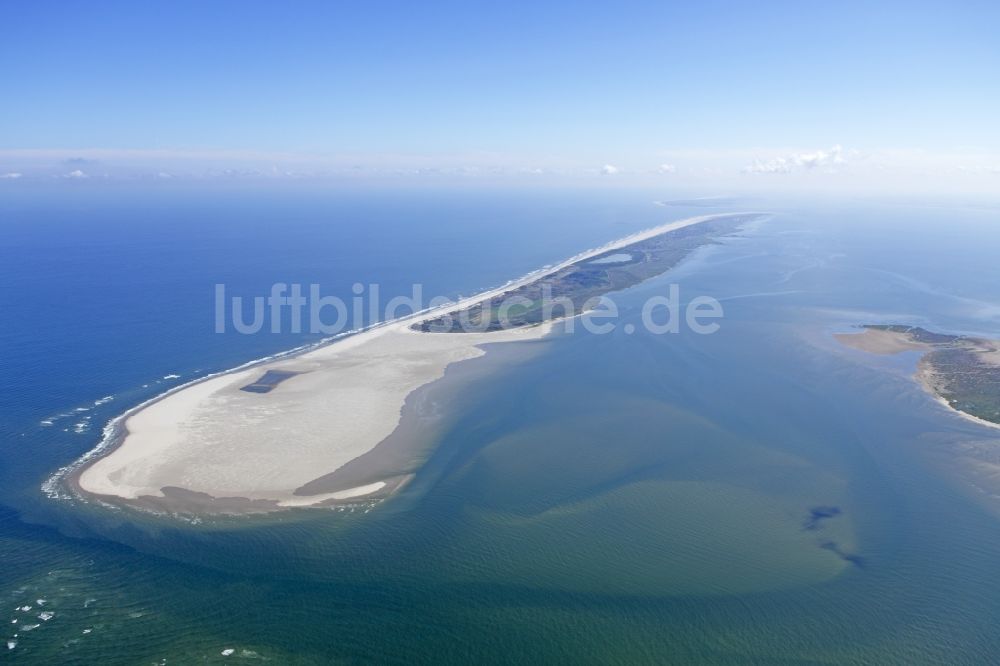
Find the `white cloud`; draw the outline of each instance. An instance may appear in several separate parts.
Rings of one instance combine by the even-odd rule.
[[[785,174],[796,171],[821,169],[825,171],[833,171],[835,167],[846,164],[843,148],[838,144],[827,150],[820,150],[777,157],[766,161],[757,159],[742,169],[746,173],[758,173]]]
[[[759,159],[754,160],[754,162],[744,167],[743,171],[747,173],[788,173],[792,170],[792,166],[786,158],[778,157],[765,162]]]
[[[995,194],[1000,177],[1000,151],[980,147],[944,153],[915,148],[866,146],[863,152],[833,145],[820,148],[818,144],[811,147],[763,146],[749,148],[680,149],[670,146],[629,153],[619,146],[613,154],[618,165],[599,161],[609,154],[545,155],[514,153],[283,153],[175,151],[167,150],[110,150],[0,149],[0,180],[14,182],[43,179],[93,181],[108,179],[124,181],[159,179],[159,183],[216,179],[313,179],[326,182],[346,182],[350,179],[382,179],[392,182],[414,179],[476,179],[485,183],[525,182],[538,183],[585,183],[592,186],[597,175],[605,186],[664,185],[734,191],[744,188],[784,190],[827,189],[831,191],[968,192]]]
[[[839,144],[834,146],[828,151],[821,150],[810,153],[804,153],[793,156],[796,165],[809,169],[839,165],[847,162],[843,157],[843,149]]]

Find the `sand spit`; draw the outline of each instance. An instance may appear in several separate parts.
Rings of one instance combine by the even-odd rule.
[[[478,346],[486,343],[536,339],[547,334],[549,326],[484,334],[424,334],[397,327],[377,329],[360,340],[353,338],[296,357],[216,377],[172,394],[131,415],[124,424],[128,434],[118,448],[83,471],[77,482],[85,492],[134,500],[142,496],[163,497],[162,488],[177,488],[218,498],[240,498],[277,501],[280,506],[302,506],[331,499],[346,499],[334,492],[307,498],[294,495],[296,489],[369,451],[394,430],[407,395],[423,385],[441,377],[449,364],[484,354]],[[265,395],[239,390],[269,369],[299,372]],[[357,495],[376,493],[383,485]]]
[[[646,230],[586,252],[485,293],[372,328],[303,352],[209,377],[178,388],[121,416],[116,427],[108,427],[105,442],[69,472],[76,487],[87,494],[144,505],[164,499],[192,507],[240,512],[241,505],[257,511],[385,497],[406,481],[400,478],[373,479],[350,488],[325,488],[321,494],[306,495],[295,491],[372,450],[396,429],[406,397],[418,388],[441,377],[450,364],[483,355],[483,344],[539,340],[551,331],[553,323],[486,333],[424,333],[409,329],[413,324],[490,299],[590,257],[680,228],[730,214],[694,217]],[[240,389],[259,381],[268,371],[286,377],[265,393]]]
[[[930,351],[930,346],[926,344],[912,341],[903,333],[879,329],[867,328],[863,332],[855,333],[840,333],[833,335],[840,343],[853,348],[879,355],[892,355],[900,352],[917,350]]]

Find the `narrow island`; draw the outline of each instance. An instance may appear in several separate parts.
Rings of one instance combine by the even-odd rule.
[[[687,224],[628,244],[618,245],[605,251],[558,268],[538,279],[503,292],[466,308],[459,308],[413,324],[413,329],[425,332],[453,332],[488,331],[529,326],[587,310],[590,304],[607,293],[622,290],[666,272],[694,250],[750,221],[751,215],[722,215],[703,218],[696,224]],[[514,304],[502,311],[504,302]]]
[[[923,351],[916,376],[923,386],[943,404],[965,416],[987,424],[1000,427],[1000,342],[977,337],[936,333],[919,327],[900,325],[864,325],[862,333],[836,334],[840,343],[875,354],[894,354],[906,351]]]
[[[298,507],[334,506],[383,499],[404,486],[423,462],[421,450],[401,451],[398,440],[388,453],[385,443],[398,426],[407,395],[442,377],[450,364],[484,355],[483,345],[496,343],[527,344],[547,336],[556,320],[572,314],[562,307],[546,313],[540,305],[542,290],[575,305],[575,315],[587,309],[594,298],[626,288],[668,271],[693,251],[763,216],[757,212],[700,216],[666,224],[588,251],[500,288],[444,306],[388,322],[296,354],[204,378],[168,392],[121,415],[109,424],[100,446],[48,483],[62,483],[79,496],[161,513],[186,515],[259,513]],[[501,327],[493,316],[502,301],[514,295],[524,297],[525,305],[508,312],[510,322]],[[481,327],[473,332],[449,323],[461,313]]]

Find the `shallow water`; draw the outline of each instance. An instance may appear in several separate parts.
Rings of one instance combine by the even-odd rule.
[[[37,491],[45,475],[95,444],[102,421],[164,388],[164,375],[212,371],[304,342],[302,336],[218,336],[211,332],[211,285],[222,280],[248,291],[274,281],[318,281],[347,294],[353,281],[378,281],[395,294],[416,278],[447,295],[489,286],[631,231],[690,214],[649,205],[662,195],[560,195],[389,197],[376,205],[360,197],[182,199],[181,205],[149,197],[128,204],[94,197],[52,210],[25,196],[4,246],[7,309],[18,316],[4,327],[4,372],[0,530],[0,592],[18,623],[42,625],[20,635],[7,657],[28,663],[179,662],[266,658],[279,663],[497,661],[704,662],[989,663],[998,646],[1000,525],[989,501],[972,491],[954,454],[966,442],[1000,443],[996,433],[961,420],[936,404],[909,379],[916,357],[872,357],[837,346],[831,333],[864,323],[903,320],[939,330],[999,335],[998,211],[871,204],[831,207],[767,201],[777,217],[697,254],[669,273],[614,297],[622,316],[611,335],[591,335],[581,328],[526,347],[496,345],[485,357],[461,364],[415,396],[404,429],[434,452],[402,495],[372,509],[296,512],[263,519],[180,524],[48,500]],[[710,294],[726,308],[718,334],[650,334],[641,325],[642,303],[679,283],[683,300]],[[74,261],[63,259],[72,233],[92,240]],[[187,254],[199,269],[169,268]],[[39,622],[38,598],[55,616]],[[47,247],[51,261],[28,260]]]

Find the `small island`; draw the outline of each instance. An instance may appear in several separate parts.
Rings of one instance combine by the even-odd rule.
[[[892,354],[908,351],[924,351],[918,367],[917,377],[928,391],[949,407],[978,421],[1000,426],[1000,342],[978,337],[937,333],[919,327],[892,324],[888,325],[865,325],[860,333],[836,335],[839,342],[875,354]]]

